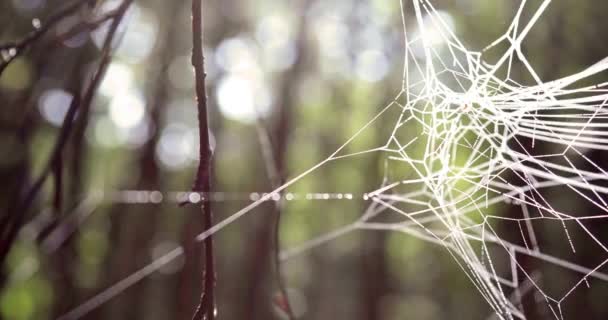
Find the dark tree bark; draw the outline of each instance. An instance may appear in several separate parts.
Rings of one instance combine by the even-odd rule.
[[[210,196],[211,186],[211,162],[212,152],[210,144],[208,118],[207,97],[205,84],[206,72],[205,74],[203,47],[203,14],[202,0],[192,0],[192,37],[193,41],[192,58],[192,62],[195,72],[195,85],[198,114],[199,134],[199,164],[193,188],[193,191],[202,193],[202,202],[201,211],[204,231],[210,229],[213,224]],[[211,320],[215,319],[215,274],[213,242],[213,238],[210,234],[203,242],[204,252],[203,289],[198,306],[193,316],[193,320]]]

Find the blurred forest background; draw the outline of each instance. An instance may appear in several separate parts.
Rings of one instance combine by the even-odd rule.
[[[23,214],[24,222],[1,270],[0,314],[4,320],[55,319],[182,243],[187,253],[83,317],[87,319],[190,319],[201,291],[201,248],[191,240],[202,231],[200,212],[195,206],[179,206],[178,198],[191,188],[198,158],[198,133],[191,53],[190,1],[135,0],[116,29],[116,49],[89,107],[80,110],[61,156],[62,170],[54,168],[33,204]],[[213,156],[213,213],[218,222],[278,184],[322,161],[400,92],[404,50],[400,5],[398,0],[208,0],[204,2],[204,38]],[[486,319],[492,311],[444,249],[398,233],[363,231],[341,237],[282,263],[281,270],[294,311],[303,319],[391,320],[396,319]],[[76,9],[12,60],[12,50],[2,50],[0,85],[0,195],[3,221],[46,165],[71,102],[91,80],[104,53],[104,42],[112,23],[90,19],[112,12],[122,1],[90,1]],[[384,160],[374,155],[324,166],[287,190],[294,198],[279,207],[273,202],[266,203],[214,236],[219,319],[285,319],[276,274],[274,224],[280,212],[280,248],[290,248],[323,233],[353,222],[369,205],[361,195],[380,186],[384,172]],[[582,69],[607,55],[608,43],[602,34],[608,29],[608,2],[589,0],[555,0],[530,35],[523,48],[545,81]],[[506,29],[520,3],[514,1],[457,0],[436,3],[459,37],[473,49],[482,49]],[[0,5],[0,45],[21,40],[74,0],[1,0]],[[562,307],[566,319],[608,319],[607,286],[597,286],[575,292]],[[377,128],[357,143],[371,145],[385,142],[385,128]],[[594,257],[593,248],[580,248],[579,265]],[[541,306],[530,313],[530,320],[551,318]],[[353,195],[353,200],[323,199],[323,194]],[[553,234],[549,229],[541,235],[550,244]],[[63,186],[63,193],[54,192],[58,180]],[[406,21],[413,14],[406,3]]]

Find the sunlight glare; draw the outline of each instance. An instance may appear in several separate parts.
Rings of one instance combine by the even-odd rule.
[[[111,119],[118,127],[125,128],[132,128],[136,126],[144,119],[145,111],[145,107],[143,99],[139,93],[131,92],[113,98],[110,104],[109,113]]]

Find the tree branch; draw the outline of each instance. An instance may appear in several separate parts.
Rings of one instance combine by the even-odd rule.
[[[133,0],[125,0],[121,5],[121,14],[114,18],[106,37],[102,51],[102,57],[92,80],[81,99],[80,94],[76,94],[70,105],[66,115],[50,157],[43,171],[25,194],[23,200],[16,205],[2,221],[0,228],[2,235],[0,243],[0,266],[3,265],[5,259],[15,239],[25,220],[26,214],[41,190],[44,183],[62,157],[63,151],[71,134],[78,111],[81,105],[86,105],[91,104],[99,85],[111,60],[112,43],[121,20],[125,12]]]
[[[62,20],[76,12],[81,6],[89,2],[89,0],[79,0],[69,5],[50,17],[48,21],[42,26],[35,29],[22,39],[21,40],[0,45],[0,53],[4,53],[6,56],[4,60],[0,62],[0,76],[5,69],[13,60],[19,56],[34,43],[43,36]]]
[[[205,84],[206,73],[204,67],[202,20],[202,0],[192,0],[192,35],[193,39],[192,62],[195,72],[195,85],[198,113],[199,135],[199,164],[193,188],[193,191],[204,194],[201,209],[204,231],[208,230],[213,225],[211,209],[211,203],[208,196],[211,189],[210,177],[211,169],[211,152],[209,134],[207,107],[207,98]],[[192,320],[202,320],[200,319],[213,320],[215,317],[215,276],[213,251],[213,239],[211,236],[204,239],[204,252],[205,264],[203,272],[203,291],[200,298],[199,304],[193,316]]]

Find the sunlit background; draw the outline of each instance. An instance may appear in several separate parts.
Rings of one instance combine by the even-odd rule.
[[[195,236],[201,230],[199,211],[193,206],[180,207],[174,198],[191,187],[198,158],[198,129],[191,60],[190,3],[185,1],[138,0],[132,5],[120,27],[114,57],[97,92],[86,126],[72,141],[66,154],[64,210],[59,215],[77,215],[75,231],[58,249],[43,233],[52,216],[52,183],[48,182],[29,219],[4,267],[6,283],[0,295],[0,316],[13,320],[57,318],[105,288]],[[283,177],[294,176],[323,160],[390,101],[401,89],[404,49],[400,2],[396,0],[247,0],[204,0],[204,49],[214,162],[213,190],[218,192],[212,207],[217,220],[221,220],[273,188],[260,131],[265,128]],[[349,234],[282,263],[282,271],[294,311],[304,319],[487,319],[492,311],[444,249],[401,234],[369,231]],[[30,177],[37,175],[45,162],[78,86],[89,81],[110,23],[90,32],[84,31],[68,38],[60,37],[88,15],[85,9],[66,19],[7,68],[0,79],[0,169],[3,179],[0,196],[6,204]],[[264,204],[215,236],[219,319],[284,319],[273,260],[274,203]],[[376,188],[382,181],[385,163],[378,155],[329,164],[292,187],[281,214],[280,247],[289,248],[355,220],[368,205],[360,195]],[[608,2],[556,0],[531,34],[524,49],[544,79],[556,78],[600,60],[608,51],[602,32],[607,29]],[[85,319],[190,319],[200,288],[199,249],[171,263],[85,316]],[[519,6],[511,1],[460,0],[436,2],[443,19],[470,47],[479,50],[504,31]],[[0,43],[19,39],[48,19],[66,1],[54,0],[7,0],[0,2]],[[582,319],[607,319],[606,288],[599,286],[571,298],[563,311]],[[384,143],[381,126],[356,142],[364,146]],[[114,9],[121,1],[100,1],[98,14]],[[430,30],[427,38],[441,53],[442,37]],[[405,23],[410,34],[416,34],[415,23]],[[406,22],[413,17],[406,5]],[[123,193],[119,190],[156,191]],[[25,133],[16,136],[17,127]]]

